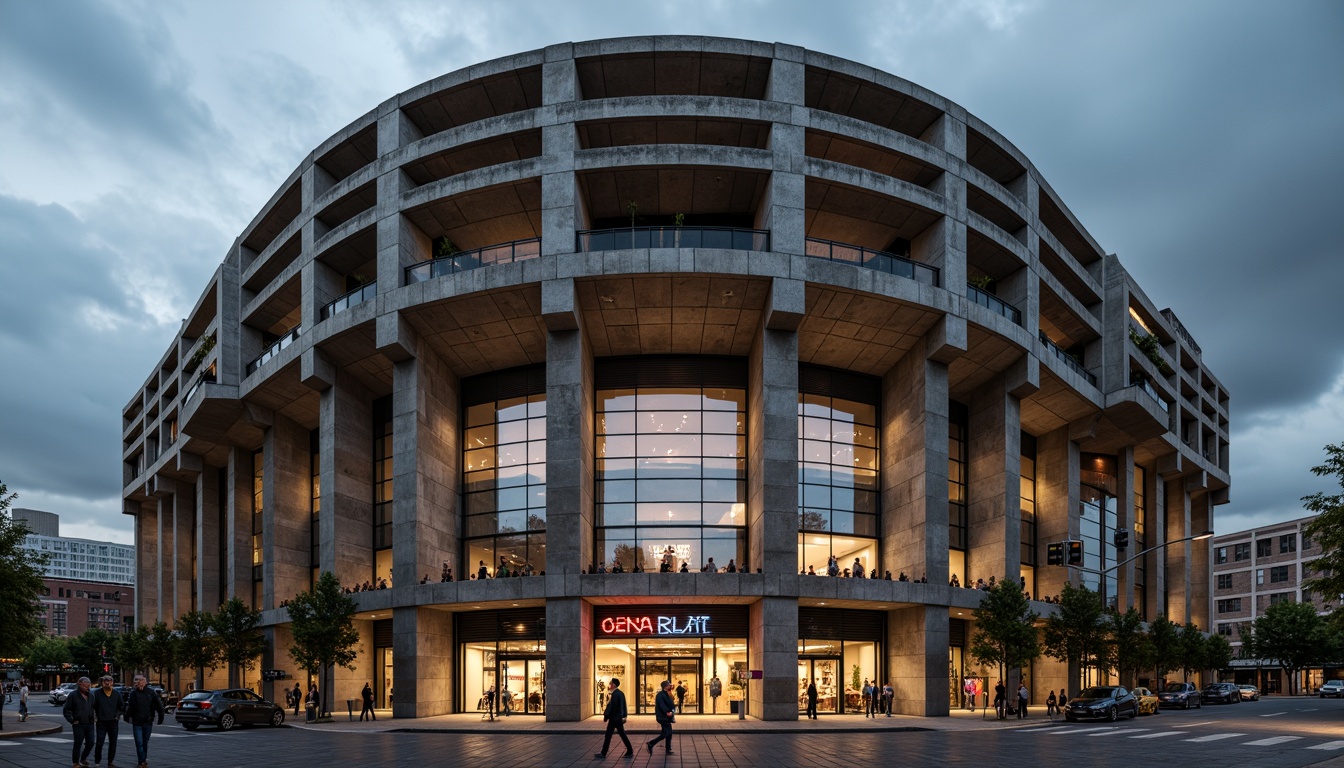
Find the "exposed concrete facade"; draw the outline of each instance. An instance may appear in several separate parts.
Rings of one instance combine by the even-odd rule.
[[[744,706],[753,718],[798,717],[799,627],[805,610],[858,611],[879,628],[871,676],[891,679],[896,710],[907,714],[946,715],[950,668],[969,639],[977,592],[947,588],[950,561],[965,562],[960,577],[1032,580],[1032,597],[1055,595],[1074,574],[1045,565],[1045,544],[1087,533],[1080,511],[1081,455],[1114,457],[1119,527],[1134,528],[1136,467],[1143,475],[1146,546],[1190,536],[1228,499],[1228,393],[1201,362],[1199,348],[1170,310],[1158,311],[1113,255],[1105,254],[1021,152],[961,106],[890,74],[788,44],[674,36],[567,43],[484,63],[436,79],[387,100],[312,151],[241,234],[149,379],[124,410],[125,511],[136,517],[140,616],[167,619],[193,605],[183,570],[195,569],[196,605],[205,609],[236,595],[257,607],[275,643],[270,667],[298,671],[284,650],[289,641],[284,601],[308,586],[314,567],[335,573],[344,585],[390,577],[391,589],[356,593],[363,650],[355,672],[336,671],[334,700],[355,696],[366,679],[395,690],[394,715],[420,717],[476,707],[458,637],[470,631],[473,613],[545,610],[520,630],[545,647],[545,715],[555,721],[592,717],[598,710],[595,610],[608,606],[740,606],[748,668],[763,677],[749,683]],[[589,573],[599,558],[596,369],[606,359],[674,355],[739,361],[745,368],[745,574]],[[479,376],[539,365],[545,374],[545,578],[468,580],[478,565],[467,558],[465,394]],[[800,576],[799,393],[804,369],[869,376],[877,393],[879,518],[872,567],[895,580],[832,579]],[[1193,575],[1209,561],[1202,543],[1160,550],[1114,575],[1117,605],[1207,622],[1207,583]],[[967,518],[965,549],[950,554],[949,419],[966,412],[964,476]],[[1024,564],[1023,466],[1034,466],[1036,560]],[[252,552],[253,454],[262,451],[260,566]],[[375,469],[375,416],[387,412],[390,423],[390,465]],[[390,545],[373,544],[377,504],[390,497]],[[1158,338],[1151,360],[1130,337],[1131,325]],[[1067,675],[1048,661],[1032,673],[1060,688]],[[964,658],[952,676],[981,673]]]

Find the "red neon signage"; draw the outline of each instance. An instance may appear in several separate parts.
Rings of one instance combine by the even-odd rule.
[[[600,632],[605,635],[709,635],[708,622],[709,616],[660,616],[615,616],[602,619],[599,625]]]

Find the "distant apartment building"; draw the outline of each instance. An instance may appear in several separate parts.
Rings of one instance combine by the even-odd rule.
[[[1269,606],[1281,601],[1310,602],[1324,615],[1338,596],[1322,596],[1303,588],[1303,582],[1313,577],[1312,565],[1323,549],[1302,531],[1313,518],[1306,517],[1213,538],[1211,568],[1213,630],[1226,637],[1234,649],[1233,669],[1236,683],[1254,684],[1271,693],[1286,691],[1288,687],[1284,672],[1270,661],[1242,657],[1243,638],[1253,623]],[[1340,676],[1337,671],[1329,672],[1319,667],[1303,671],[1302,690],[1314,690],[1324,679]]]
[[[42,610],[39,616],[49,635],[64,637],[76,637],[91,628],[101,628],[113,634],[129,631],[135,624],[135,587],[126,585],[46,578],[44,582],[48,593],[41,598]]]
[[[11,512],[15,521],[24,523],[30,532],[26,537],[23,548],[50,556],[44,574],[49,579],[86,581],[120,585],[134,585],[135,546],[117,543],[59,536],[59,515],[37,510],[15,509]]]

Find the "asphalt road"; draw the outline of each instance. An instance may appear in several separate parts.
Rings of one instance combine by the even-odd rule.
[[[780,734],[715,733],[678,735],[673,756],[643,751],[648,734],[631,734],[639,753],[631,760],[622,759],[618,740],[605,762],[592,759],[601,744],[601,735],[526,733],[469,734],[441,733],[345,733],[302,728],[243,728],[226,734],[203,729],[192,734],[172,724],[157,728],[151,741],[150,766],[353,766],[445,765],[486,768],[619,765],[624,766],[826,767],[949,766],[1042,768],[1117,765],[1242,766],[1295,768],[1329,761],[1344,767],[1344,700],[1274,699],[1173,712],[1116,723],[1065,723],[1034,716],[1018,727],[927,731],[920,732]],[[65,734],[0,741],[0,767],[70,765],[70,736]],[[135,766],[134,746],[125,727],[118,748],[118,765]]]

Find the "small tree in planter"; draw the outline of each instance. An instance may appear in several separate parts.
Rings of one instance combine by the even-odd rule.
[[[292,657],[306,670],[321,680],[323,714],[330,712],[331,691],[327,683],[327,672],[335,666],[341,666],[351,670],[355,669],[354,661],[358,654],[359,635],[352,622],[357,608],[354,600],[342,593],[339,581],[331,572],[323,572],[313,589],[296,595],[290,602],[288,607],[294,644],[289,650]]]

